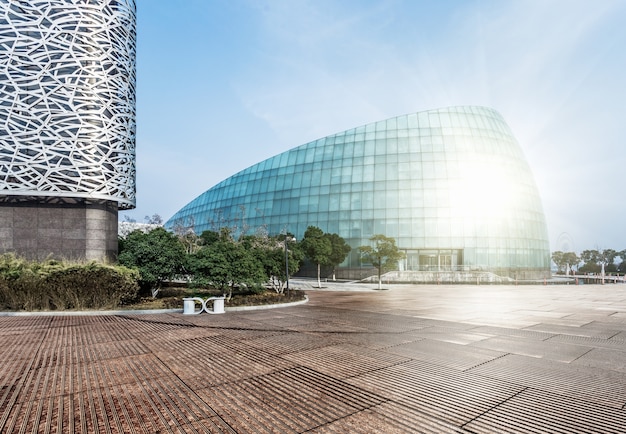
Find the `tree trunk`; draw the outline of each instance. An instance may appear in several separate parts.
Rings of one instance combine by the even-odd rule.
[[[382,290],[381,278],[382,278],[381,274],[381,270],[379,268],[378,273],[378,289],[381,290]]]

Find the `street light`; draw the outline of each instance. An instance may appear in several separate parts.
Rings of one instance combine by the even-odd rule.
[[[289,290],[289,280],[288,249],[288,242],[292,241],[296,242],[296,238],[291,236],[286,235],[285,238],[284,242],[285,250],[285,260],[286,280],[286,288],[288,292]]]

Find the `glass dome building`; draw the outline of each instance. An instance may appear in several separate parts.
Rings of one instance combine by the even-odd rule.
[[[308,226],[316,226],[327,232],[340,234],[353,248],[368,244],[371,235],[380,234],[395,238],[397,246],[406,253],[406,258],[399,266],[400,270],[415,271],[443,270],[458,271],[480,270],[519,279],[536,279],[548,277],[550,256],[547,229],[540,196],[530,169],[519,145],[501,115],[491,108],[469,106],[445,108],[400,116],[334,134],[289,150],[245,169],[214,186],[190,202],[169,219],[165,227],[193,227],[196,233],[228,226],[239,232],[252,232],[264,226],[270,234],[290,232],[300,239]],[[345,276],[357,277],[361,264],[358,250],[354,249],[341,267]]]

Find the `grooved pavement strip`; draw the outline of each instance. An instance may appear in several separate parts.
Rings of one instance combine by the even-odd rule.
[[[305,281],[292,283],[308,290],[308,304],[265,310],[228,312],[223,315],[183,315],[179,313],[50,316],[0,316],[0,432],[5,433],[553,433],[626,433],[626,285],[495,286],[393,285],[381,292],[365,285],[327,284],[326,290],[314,290]]]

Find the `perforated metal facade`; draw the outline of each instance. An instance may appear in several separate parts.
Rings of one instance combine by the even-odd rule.
[[[217,184],[182,208],[167,222],[166,227],[193,226],[197,233],[226,226],[251,232],[263,226],[273,235],[287,230],[300,239],[309,225],[317,226],[326,232],[338,233],[354,247],[367,244],[371,235],[380,234],[395,238],[398,246],[406,252],[408,258],[399,266],[406,270],[484,270],[521,278],[537,278],[549,275],[549,243],[541,200],[532,174],[521,149],[506,123],[496,111],[482,107],[452,107],[401,116],[352,129],[302,145],[252,166]],[[343,267],[360,267],[360,261],[357,251],[353,250]]]
[[[53,197],[95,199],[117,202],[119,208],[133,208],[135,204],[135,98],[136,8],[134,0],[0,0],[0,196]]]

